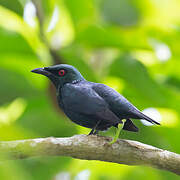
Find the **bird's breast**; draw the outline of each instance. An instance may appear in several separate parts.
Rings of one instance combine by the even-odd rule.
[[[65,110],[70,109],[74,108],[73,107],[78,105],[83,99],[83,95],[82,93],[77,86],[73,85],[70,85],[68,84],[66,85],[62,88],[59,90],[58,97],[58,102],[61,108]]]

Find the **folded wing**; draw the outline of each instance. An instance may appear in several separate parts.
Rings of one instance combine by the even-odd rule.
[[[100,96],[108,103],[110,110],[116,114],[120,119],[127,119],[131,118],[138,119],[144,119],[152,123],[153,124],[158,124],[159,126],[159,123],[145,115],[141,112],[133,105],[124,97],[118,93],[118,92],[111,88],[103,84],[95,83],[94,82],[93,88],[99,95]]]

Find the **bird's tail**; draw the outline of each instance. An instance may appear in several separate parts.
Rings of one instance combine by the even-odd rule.
[[[123,129],[129,131],[138,132],[138,129],[133,123],[130,119],[126,119],[125,123],[124,124]]]
[[[153,124],[160,125],[160,123],[152,119],[146,115],[139,111],[139,118],[144,119]]]

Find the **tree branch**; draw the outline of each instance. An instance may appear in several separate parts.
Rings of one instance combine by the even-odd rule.
[[[104,137],[91,135],[92,136],[82,135],[77,135],[72,137],[66,138],[52,138],[54,137],[46,138],[32,139],[28,140],[6,141],[0,141],[0,153],[8,153],[10,159],[21,159],[36,156],[69,156],[80,159],[93,160],[97,160],[129,165],[145,165],[160,169],[166,170],[180,175],[180,155],[175,153],[164,150],[135,141],[119,139],[117,142],[112,145],[107,144],[113,139],[108,137]]]

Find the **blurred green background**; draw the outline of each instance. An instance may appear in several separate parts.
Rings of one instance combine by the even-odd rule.
[[[180,145],[179,141],[180,125],[179,121],[180,115],[180,42],[180,0],[151,0],[147,1],[137,0],[36,0],[32,1],[24,0],[0,0],[0,140],[12,140],[54,136],[55,137],[64,137],[82,133],[87,133],[91,130],[72,124],[57,107],[54,89],[47,78],[31,73],[30,70],[59,63],[67,63],[77,67],[87,80],[104,83],[112,87],[122,94],[139,108],[156,119],[161,121],[162,126],[145,126],[139,121],[134,121],[140,129],[140,133],[121,132],[121,138],[135,140],[175,152],[180,154]],[[179,177],[171,173],[142,166],[128,166],[102,162],[79,160],[66,157],[42,157],[15,161],[7,161],[0,164],[0,179],[4,180],[67,180],[71,179],[80,180],[139,180],[143,179],[150,180],[160,180],[179,179]],[[107,132],[100,133],[103,135],[112,136],[116,130],[112,128]]]

